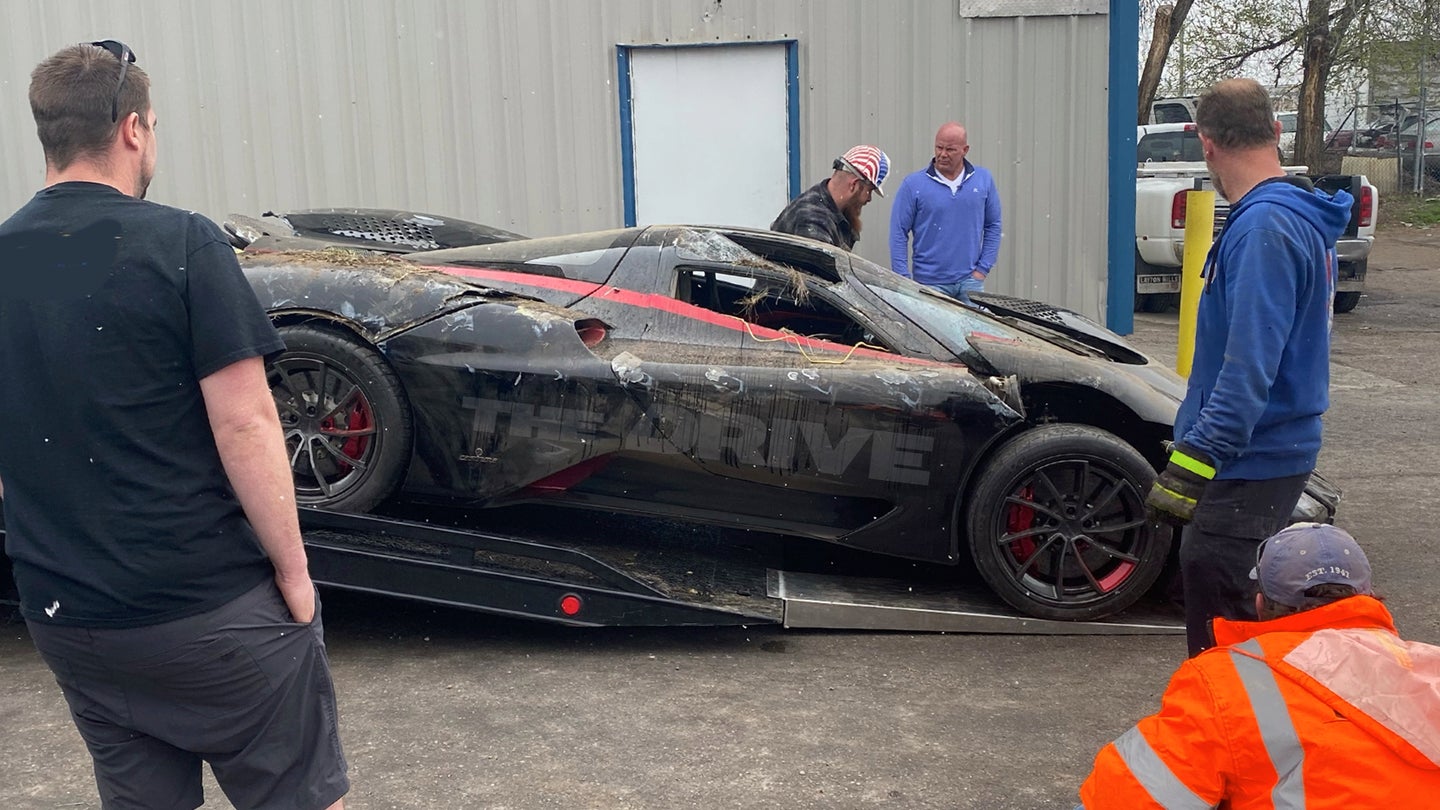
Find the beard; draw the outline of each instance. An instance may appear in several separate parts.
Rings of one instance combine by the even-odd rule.
[[[153,179],[153,172],[146,172],[142,171],[136,182],[135,194],[134,195],[137,199],[144,200],[148,192],[148,189]]]
[[[1212,173],[1210,179],[1215,192],[1223,199],[1229,202],[1233,203],[1226,191],[1224,184],[1219,176]]]
[[[1206,161],[1207,172],[1212,186],[1214,190],[1220,197],[1228,202],[1232,202],[1225,190],[1224,184],[1219,175],[1209,161]]]
[[[841,209],[842,214],[845,216],[855,234],[859,235],[862,229],[861,214],[864,204],[860,199],[858,195],[849,199]]]

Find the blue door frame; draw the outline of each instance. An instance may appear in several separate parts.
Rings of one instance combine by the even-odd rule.
[[[789,198],[794,199],[800,192],[800,164],[798,50],[798,41],[793,39],[781,40],[679,44],[617,45],[618,96],[619,110],[624,226],[629,227],[636,225],[636,203],[632,93],[630,70],[630,51],[638,49],[660,49],[784,45],[786,49],[788,168]]]
[[[1139,12],[1137,3],[1118,1],[1109,3],[1108,127],[1109,131],[1109,175],[1107,252],[1108,258],[1107,327],[1120,334],[1131,334],[1134,330],[1135,269],[1136,129],[1138,102],[1138,49],[1127,45],[1131,39],[1139,40]]]

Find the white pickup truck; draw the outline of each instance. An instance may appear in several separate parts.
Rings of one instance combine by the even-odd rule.
[[[1156,124],[1137,127],[1136,255],[1136,310],[1156,313],[1179,303],[1180,268],[1183,260],[1187,191],[1212,188],[1194,124]],[[1363,175],[1329,175],[1317,177],[1306,175],[1317,187],[1330,192],[1344,188],[1355,198],[1351,220],[1336,246],[1339,260],[1337,292],[1333,309],[1339,314],[1353,310],[1360,299],[1374,235],[1379,198],[1376,190]],[[1223,226],[1229,207],[1217,194],[1215,212],[1215,233]],[[1306,167],[1290,166],[1285,171],[1303,175]]]

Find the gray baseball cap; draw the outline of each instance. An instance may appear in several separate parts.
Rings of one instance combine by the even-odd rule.
[[[1320,584],[1340,584],[1352,586],[1359,594],[1372,594],[1371,570],[1367,557],[1352,536],[1336,526],[1317,523],[1300,523],[1285,528],[1262,543],[1257,552],[1257,563],[1250,573],[1250,578],[1257,580],[1262,593],[1272,602],[1291,607],[1304,607],[1307,603],[1306,590]]]

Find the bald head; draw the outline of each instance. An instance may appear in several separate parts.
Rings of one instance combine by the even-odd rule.
[[[935,140],[934,165],[936,170],[947,179],[954,180],[964,168],[964,161],[969,149],[966,129],[960,124],[955,122],[947,122],[941,126],[937,132]]]
[[[943,138],[957,138],[963,143],[967,142],[967,135],[965,127],[957,122],[952,121],[941,125],[936,136],[937,141]]]

